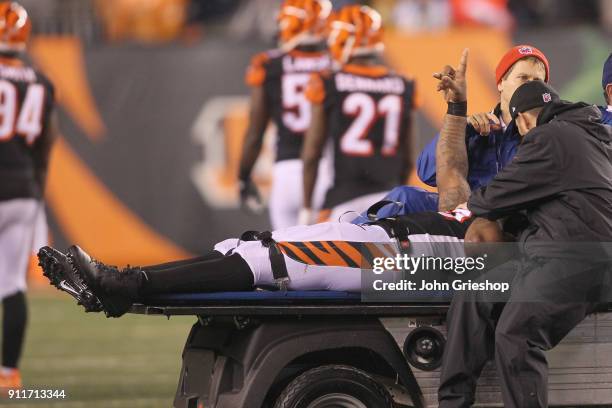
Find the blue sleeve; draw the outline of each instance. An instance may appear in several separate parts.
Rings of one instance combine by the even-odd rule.
[[[438,211],[438,194],[427,191],[418,187],[406,186],[399,186],[390,191],[382,200],[394,202],[396,204],[389,204],[379,210],[377,214],[377,218],[383,218],[409,214],[418,212],[433,211]],[[367,214],[365,212],[351,222],[355,224],[360,224],[368,222]]]
[[[436,146],[439,138],[439,134],[437,134],[426,146],[420,154],[417,161],[417,172],[418,176],[424,183],[433,187],[436,187]]]

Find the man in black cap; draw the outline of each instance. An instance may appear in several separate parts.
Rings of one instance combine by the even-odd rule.
[[[485,363],[494,356],[501,384],[504,407],[547,407],[547,362],[544,352],[555,346],[591,311],[602,298],[594,294],[601,290],[604,274],[610,272],[610,251],[606,254],[603,242],[612,243],[612,136],[610,128],[600,124],[601,114],[597,108],[586,104],[561,101],[553,88],[540,81],[531,81],[519,87],[511,98],[510,109],[523,139],[515,157],[488,185],[472,193],[466,205],[475,216],[497,222],[519,213],[526,215],[526,226],[518,239],[523,259],[511,261],[487,273],[482,279],[501,279],[512,282],[510,295],[506,298],[487,298],[484,292],[456,292],[448,316],[448,340],[444,355],[439,392],[440,408],[469,407],[474,401],[476,382]],[[449,99],[454,104],[465,104],[465,82],[459,83],[453,78],[441,78],[441,87],[455,96]],[[450,120],[460,121],[466,110],[449,109]]]

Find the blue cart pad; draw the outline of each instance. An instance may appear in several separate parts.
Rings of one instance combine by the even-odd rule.
[[[252,302],[264,302],[262,303],[281,301],[279,302],[305,301],[350,301],[359,302],[361,298],[360,293],[355,293],[339,291],[278,291],[257,290],[253,291],[231,292],[193,293],[167,294],[147,297],[145,303],[149,304],[156,303],[168,303],[183,302],[191,304],[206,303],[212,303],[239,302],[243,301]]]

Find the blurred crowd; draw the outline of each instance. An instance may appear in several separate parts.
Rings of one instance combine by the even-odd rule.
[[[275,33],[274,15],[270,12],[277,7],[281,0],[22,0],[23,5],[30,11],[39,31],[47,33],[72,33],[93,41],[107,40],[112,41],[132,40],[144,42],[157,42],[172,41],[189,33],[204,37],[211,31],[228,30],[233,34],[240,36],[258,35],[271,40]],[[601,25],[603,30],[612,33],[612,0],[380,0],[333,0],[334,7],[338,8],[349,3],[367,3],[381,11],[387,26],[406,32],[440,31],[451,26],[482,25],[508,30],[529,26],[543,27],[586,23]]]

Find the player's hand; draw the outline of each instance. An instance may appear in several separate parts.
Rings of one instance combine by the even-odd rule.
[[[468,119],[468,123],[473,126],[478,133],[483,136],[488,136],[491,132],[491,130],[497,130],[501,129],[501,123],[498,117],[491,113],[476,113],[478,114],[471,115]]]
[[[261,213],[263,210],[263,204],[257,188],[249,179],[245,181],[240,181],[239,183],[240,195],[241,207],[249,210],[255,213]]]
[[[298,217],[298,225],[310,225],[314,223],[314,213],[312,209],[310,208],[304,208],[304,207],[299,210]]]
[[[434,73],[433,77],[439,80],[436,90],[443,93],[446,102],[463,102],[467,100],[467,90],[466,77],[467,63],[469,50],[467,48],[463,50],[459,64],[456,69],[449,65],[446,65],[441,72]]]

